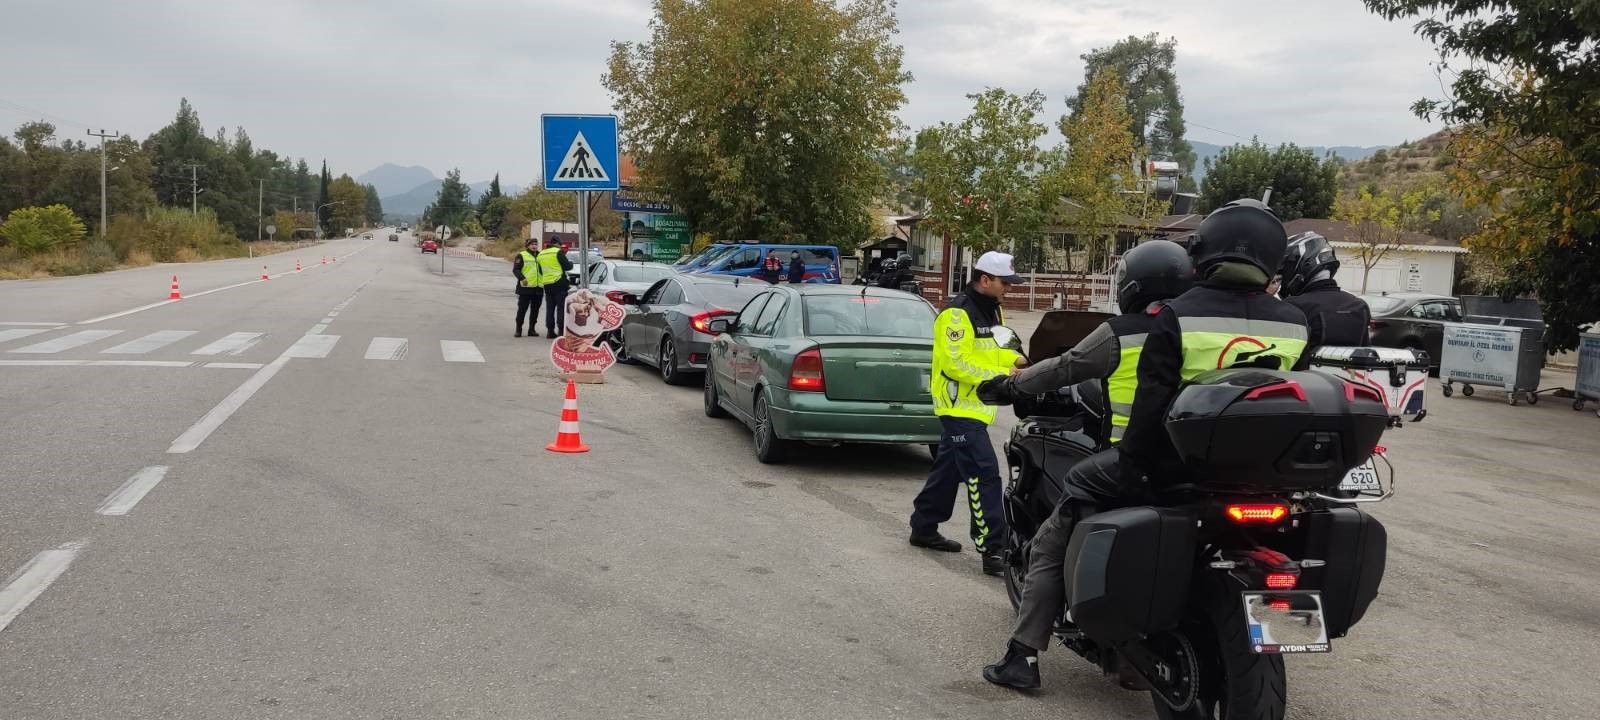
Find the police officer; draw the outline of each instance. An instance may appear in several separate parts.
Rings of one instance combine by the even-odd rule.
[[[1295,366],[1307,344],[1306,316],[1300,310],[1264,292],[1274,272],[1281,267],[1287,244],[1286,232],[1276,214],[1257,200],[1232,201],[1207,216],[1190,240],[1189,253],[1195,264],[1199,285],[1166,303],[1153,305],[1144,311],[1153,319],[1137,361],[1134,394],[1125,433],[1117,446],[1079,462],[1068,472],[1063,508],[1053,515],[1065,526],[1059,531],[1070,539],[1072,523],[1094,513],[1145,501],[1148,483],[1167,484],[1181,476],[1182,466],[1165,432],[1164,414],[1182,383],[1210,369],[1251,366],[1287,370]],[[1036,654],[1047,647],[1053,608],[1045,608],[1040,617],[1019,617],[1019,626],[1000,661],[983,668],[988,681],[1022,690],[1040,687]],[[1034,585],[1031,562],[1028,586]]]
[[[525,243],[525,249],[518,254],[513,265],[513,275],[517,280],[516,294],[518,299],[515,337],[523,337],[524,316],[527,318],[527,336],[536,337],[539,311],[544,292],[540,270],[534,250],[539,242],[534,238],[529,238]]]
[[[999,467],[986,429],[996,419],[997,409],[978,400],[975,387],[984,381],[1012,373],[1027,363],[1019,353],[999,346],[993,336],[993,327],[1004,324],[1001,302],[1009,287],[1020,282],[1010,254],[988,251],[974,265],[971,281],[935,319],[931,391],[942,429],[941,440],[926,484],[916,497],[910,521],[911,545],[944,552],[958,552],[962,545],[939,534],[938,525],[951,517],[958,488],[965,486],[972,515],[971,534],[985,573],[998,576],[1004,572],[1003,543],[1005,528]]]
[[[1314,232],[1304,232],[1291,237],[1280,272],[1281,280],[1279,297],[1302,310],[1307,317],[1309,349],[1313,351],[1320,346],[1362,347],[1369,344],[1370,309],[1367,303],[1356,296],[1341,289],[1333,278],[1340,266],[1333,248],[1326,238]],[[1312,354],[1309,350],[1302,358],[1302,366],[1308,363]]]
[[[544,289],[546,308],[545,324],[547,338],[555,338],[564,331],[565,300],[570,286],[567,273],[572,269],[573,264],[563,251],[559,240],[553,237],[546,240],[545,248],[536,255],[540,282]]]

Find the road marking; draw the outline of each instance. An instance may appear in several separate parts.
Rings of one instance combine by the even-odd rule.
[[[285,352],[286,357],[316,359],[325,358],[334,348],[341,336],[309,333],[302,337]]]
[[[0,360],[0,366],[27,366],[46,367],[79,366],[85,364],[85,361],[79,360]]]
[[[140,338],[101,351],[102,354],[144,354],[171,344],[195,334],[197,331],[178,331],[170,330],[155,332]]]
[[[6,580],[5,584],[0,587],[0,631],[4,629],[58,578],[62,575],[87,542],[71,542],[39,553]]]
[[[119,330],[84,330],[40,343],[8,351],[14,353],[51,354],[85,345],[111,337],[123,332]]]
[[[44,327],[61,327],[68,323],[44,322],[8,321],[0,321],[0,326],[21,326]]]
[[[52,328],[23,328],[21,329],[14,329],[0,330],[0,342],[4,342],[27,337],[42,333],[47,332]]]
[[[101,515],[118,516],[126,515],[142,498],[162,480],[169,469],[169,466],[151,466],[143,469],[131,477],[118,489],[114,492],[97,508],[96,512]]]
[[[139,360],[96,360],[85,362],[89,366],[99,366],[104,367],[108,366],[125,367],[188,367],[196,363],[188,361],[161,361]]]
[[[260,369],[264,365],[261,363],[243,363],[221,362],[209,362],[203,366],[208,368],[231,369]]]
[[[407,349],[408,340],[404,338],[376,337],[371,341],[363,359],[372,360],[397,360],[403,358]]]
[[[167,451],[170,454],[186,453],[195,449],[214,431],[234,413],[287,363],[290,358],[287,352],[259,370],[231,393],[174,441]]]
[[[214,293],[254,284],[261,282],[259,279],[252,280],[221,287],[193,293],[185,296],[186,300],[200,297]]]
[[[77,325],[84,325],[93,324],[107,320],[114,319],[140,312],[179,301],[169,299],[130,309],[78,322]]]
[[[474,343],[469,341],[441,340],[440,346],[445,362],[461,362],[484,363],[485,359]]]
[[[321,333],[327,329],[329,323],[320,323],[312,327],[308,332],[308,334],[317,334]]]
[[[207,356],[222,355],[236,356],[254,347],[264,338],[264,333],[252,332],[234,332],[191,353],[193,355]]]

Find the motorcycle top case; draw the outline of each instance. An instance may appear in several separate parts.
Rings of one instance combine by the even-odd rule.
[[[1071,619],[1089,638],[1114,646],[1176,627],[1184,616],[1197,544],[1197,517],[1191,510],[1144,506],[1113,510],[1088,517],[1076,524],[1066,551],[1066,589]]]
[[[1423,412],[1426,381],[1430,360],[1426,352],[1392,348],[1323,346],[1316,349],[1310,362],[1310,367],[1373,388],[1382,396],[1391,416],[1398,417],[1417,416]]]
[[[1244,492],[1279,492],[1320,489],[1336,486],[1348,470],[1368,460],[1389,422],[1388,408],[1382,402],[1341,379],[1321,372],[1299,372],[1256,369],[1216,370],[1199,375],[1181,390],[1168,410],[1166,428],[1181,459],[1197,481],[1210,485],[1235,488]]]

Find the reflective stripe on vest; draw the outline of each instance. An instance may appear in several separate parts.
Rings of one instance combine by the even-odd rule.
[[[1182,380],[1187,381],[1204,372],[1223,368],[1251,366],[1290,370],[1307,346],[1307,330],[1305,326],[1286,322],[1225,317],[1189,317],[1180,315],[1178,319],[1182,335],[1183,363],[1180,374]],[[1263,365],[1263,358],[1270,364]]]
[[[1106,395],[1111,425],[1108,439],[1114,444],[1120,442],[1128,425],[1138,384],[1137,372],[1140,356],[1148,334],[1143,332],[1117,336],[1119,352],[1118,363],[1106,382]]]
[[[551,284],[559,280],[562,276],[562,271],[559,263],[558,256],[561,251],[558,247],[549,247],[539,252],[536,259],[540,273],[539,278],[539,285],[543,286]]]
[[[522,269],[523,282],[525,287],[537,287],[541,285],[539,281],[539,266],[535,255],[525,250],[519,254],[523,262]]]
[[[992,425],[998,414],[998,406],[984,404],[977,398],[976,385],[965,384],[950,377],[946,372],[946,362],[941,353],[935,350],[931,370],[933,375],[930,388],[936,416],[966,418]],[[963,310],[960,333],[972,338],[973,346],[967,359],[950,359],[950,369],[966,375],[988,378],[1004,375],[1014,366],[1016,354],[999,346],[991,335],[979,335],[971,320],[971,314]],[[997,324],[1004,324],[1003,311],[997,308]]]

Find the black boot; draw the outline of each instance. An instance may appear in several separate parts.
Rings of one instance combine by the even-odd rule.
[[[936,531],[928,535],[911,535],[909,541],[911,545],[918,547],[945,552],[958,552],[962,549],[959,542],[946,538]]]
[[[984,573],[991,576],[1003,576],[1006,571],[1007,562],[1005,553],[996,551],[998,552],[985,552],[982,556],[982,568]]]
[[[1013,640],[1009,644],[1006,652],[999,661],[984,668],[982,674],[985,679],[992,683],[1020,690],[1033,690],[1042,687],[1037,664],[1037,651]]]
[[[547,330],[546,338],[553,339],[557,337],[557,333],[552,330]]]
[[[523,334],[521,327],[517,327],[515,332],[514,337],[521,338]]]

